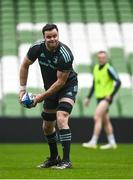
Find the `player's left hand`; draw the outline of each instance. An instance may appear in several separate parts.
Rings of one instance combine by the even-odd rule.
[[[36,94],[35,99],[34,98],[35,103],[39,103],[43,101],[44,99],[44,98],[43,94]]]

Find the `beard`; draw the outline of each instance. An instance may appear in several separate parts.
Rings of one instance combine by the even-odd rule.
[[[51,42],[47,43],[47,47],[49,50],[53,50],[57,48],[59,42],[57,41],[55,42]]]

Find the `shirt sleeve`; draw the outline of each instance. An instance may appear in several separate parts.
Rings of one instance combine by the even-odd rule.
[[[61,47],[60,52],[60,56],[58,65],[57,69],[60,71],[66,71],[70,72],[73,68],[72,67],[73,59],[74,59],[72,54],[70,50],[66,49],[65,47]]]
[[[119,77],[115,69],[111,66],[108,67],[108,72],[111,78],[115,81],[119,80]]]
[[[32,61],[33,62],[38,58],[39,54],[39,46],[37,45],[33,45],[35,46],[31,46],[28,51],[27,54],[28,59]]]
[[[94,92],[94,80],[93,78],[93,83],[89,93],[87,97],[90,99],[92,96]]]
[[[108,72],[111,78],[116,82],[114,90],[111,95],[112,99],[113,97],[117,92],[119,89],[121,85],[121,82],[117,73],[113,67],[111,66],[108,67]]]

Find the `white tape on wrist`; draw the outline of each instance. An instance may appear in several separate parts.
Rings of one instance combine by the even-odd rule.
[[[26,90],[26,86],[20,86],[20,91],[25,91]]]

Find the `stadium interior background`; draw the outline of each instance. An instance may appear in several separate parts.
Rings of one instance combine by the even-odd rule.
[[[96,60],[95,57],[96,52],[100,50],[106,50],[109,55],[109,61],[117,70],[122,82],[121,88],[115,98],[110,110],[110,115],[113,123],[117,141],[120,142],[133,142],[132,134],[133,120],[133,0],[0,0],[0,76],[0,142],[43,142],[43,136],[41,126],[42,120],[40,116],[42,109],[42,104],[40,104],[35,108],[29,110],[21,107],[18,101],[19,83],[19,67],[28,49],[32,43],[42,38],[41,30],[44,25],[49,22],[55,23],[58,26],[60,35],[60,40],[69,46],[72,50],[75,58],[74,67],[78,74],[79,86],[79,90],[76,103],[72,112],[70,123],[73,133],[73,142],[82,142],[86,140],[91,136],[93,125],[93,120],[92,120],[96,104],[95,98],[92,98],[90,107],[86,109],[83,105],[82,100],[88,94],[88,90],[92,84],[92,70]],[[36,62],[30,70],[28,81],[28,91],[35,93],[42,91],[42,82],[38,64]],[[103,133],[100,138],[101,142],[106,139]]]

